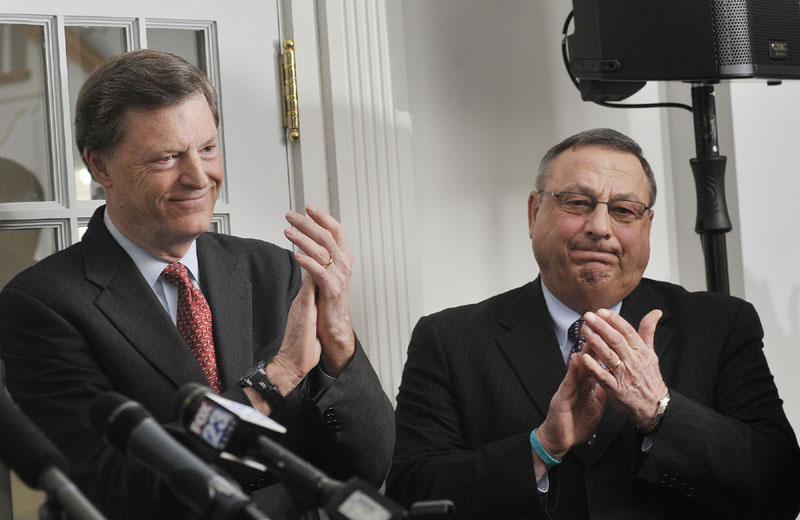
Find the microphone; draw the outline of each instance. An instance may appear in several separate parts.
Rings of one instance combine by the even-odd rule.
[[[215,518],[230,519],[269,520],[237,485],[214,470],[166,432],[140,404],[113,392],[109,392],[96,399],[90,410],[90,418],[95,428],[102,433],[111,445],[126,453],[162,478],[182,502],[195,512]]]
[[[55,446],[0,390],[0,436],[0,458],[14,471],[27,486],[45,491],[49,499],[51,499],[74,520],[105,520],[104,516],[97,510],[66,475],[68,464],[65,458]]]
[[[187,383],[179,389],[173,402],[178,420],[188,431],[218,451],[239,457],[252,457],[266,465],[269,471],[281,479],[296,498],[307,504],[323,507],[332,520],[395,520],[408,518],[406,511],[370,487],[368,483],[355,477],[345,483],[329,477],[323,472],[265,435],[266,431],[286,431],[283,427],[253,409],[212,393],[209,388],[195,383]]]

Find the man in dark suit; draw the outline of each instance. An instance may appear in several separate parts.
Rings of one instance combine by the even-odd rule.
[[[649,236],[656,191],[652,171],[636,142],[613,130],[599,129],[578,133],[552,148],[541,161],[535,189],[528,198],[529,232],[540,275],[534,282],[476,304],[447,310],[421,319],[412,336],[396,407],[397,441],[387,493],[406,503],[425,498],[453,498],[458,518],[642,519],[795,518],[800,508],[800,452],[763,354],[761,326],[753,306],[739,299],[710,293],[690,293],[675,285],[641,278],[649,258]]]
[[[159,479],[130,458],[108,446],[91,425],[87,414],[96,397],[113,390],[142,403],[161,423],[173,422],[172,400],[176,389],[188,382],[207,384],[224,396],[254,406],[289,428],[281,442],[338,478],[359,475],[378,486],[388,470],[394,435],[392,407],[353,332],[348,309],[348,290],[352,257],[339,223],[322,210],[308,205],[306,215],[288,212],[286,237],[299,248],[295,254],[268,243],[207,232],[223,178],[222,158],[219,150],[217,98],[204,73],[172,54],[143,50],[124,54],[106,61],[86,80],[76,108],[76,140],[85,162],[106,193],[106,205],[96,211],[81,242],[38,263],[12,280],[0,294],[0,344],[7,371],[7,385],[14,399],[68,456],[82,490],[112,518],[189,518],[189,513]],[[274,484],[254,492],[265,511],[274,519],[292,515],[286,487]],[[261,484],[249,480],[242,483],[256,489]],[[191,335],[200,327],[206,335]]]

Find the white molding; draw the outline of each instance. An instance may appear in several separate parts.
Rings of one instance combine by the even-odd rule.
[[[211,226],[216,226],[215,232],[229,235],[231,234],[230,227],[230,214],[214,213],[211,220]]]
[[[48,218],[46,219],[34,219],[9,221],[0,223],[0,231],[36,229],[45,230],[51,230],[55,232],[56,250],[64,249],[74,242],[67,240],[70,235],[70,219],[64,219]]]
[[[287,131],[287,157],[290,167],[290,187],[292,203],[292,209],[302,212],[306,204],[313,204],[327,211],[330,209],[330,196],[327,170],[325,114],[323,110],[323,88],[320,66],[320,43],[318,37],[317,4],[316,0],[281,0],[278,5],[281,34],[279,43],[282,48],[282,41],[288,38],[294,41],[300,124],[300,138],[296,141],[289,140]]]
[[[416,317],[410,295],[420,293],[412,289],[417,258],[414,239],[416,227],[412,169],[410,165],[411,133],[410,118],[396,107],[397,70],[393,72],[389,64],[404,69],[404,59],[398,60],[396,52],[390,56],[387,22],[387,5],[385,0],[337,0],[320,3],[319,10],[321,60],[326,119],[326,135],[332,211],[342,222],[355,257],[351,289],[351,310],[355,328],[382,382],[385,391],[393,399],[399,385],[411,328]]]

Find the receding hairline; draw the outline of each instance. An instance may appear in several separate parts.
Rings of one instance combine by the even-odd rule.
[[[564,150],[548,162],[542,179],[543,183],[553,175],[553,166],[556,161],[560,159],[568,152],[577,152],[584,149],[593,148],[601,149],[601,150],[627,156],[635,160],[639,171],[647,182],[647,173],[636,155],[633,153],[617,149],[611,146],[605,146],[601,144],[595,144],[577,144]]]
[[[584,147],[593,146],[602,149],[628,154],[637,159],[644,174],[650,200],[648,206],[652,207],[655,203],[657,194],[657,186],[652,168],[644,155],[640,145],[629,137],[615,130],[607,128],[596,128],[575,134],[564,139],[552,147],[545,153],[540,162],[535,181],[535,187],[536,191],[542,191],[545,183],[552,173],[552,164],[567,151],[574,151]]]

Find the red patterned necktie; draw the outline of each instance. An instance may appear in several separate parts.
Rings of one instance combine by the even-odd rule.
[[[212,318],[208,303],[201,291],[191,283],[187,269],[182,263],[173,263],[164,268],[162,275],[165,279],[178,288],[179,292],[177,310],[177,328],[200,366],[210,386],[215,392],[219,393],[221,385],[216,363],[213,339]]]

